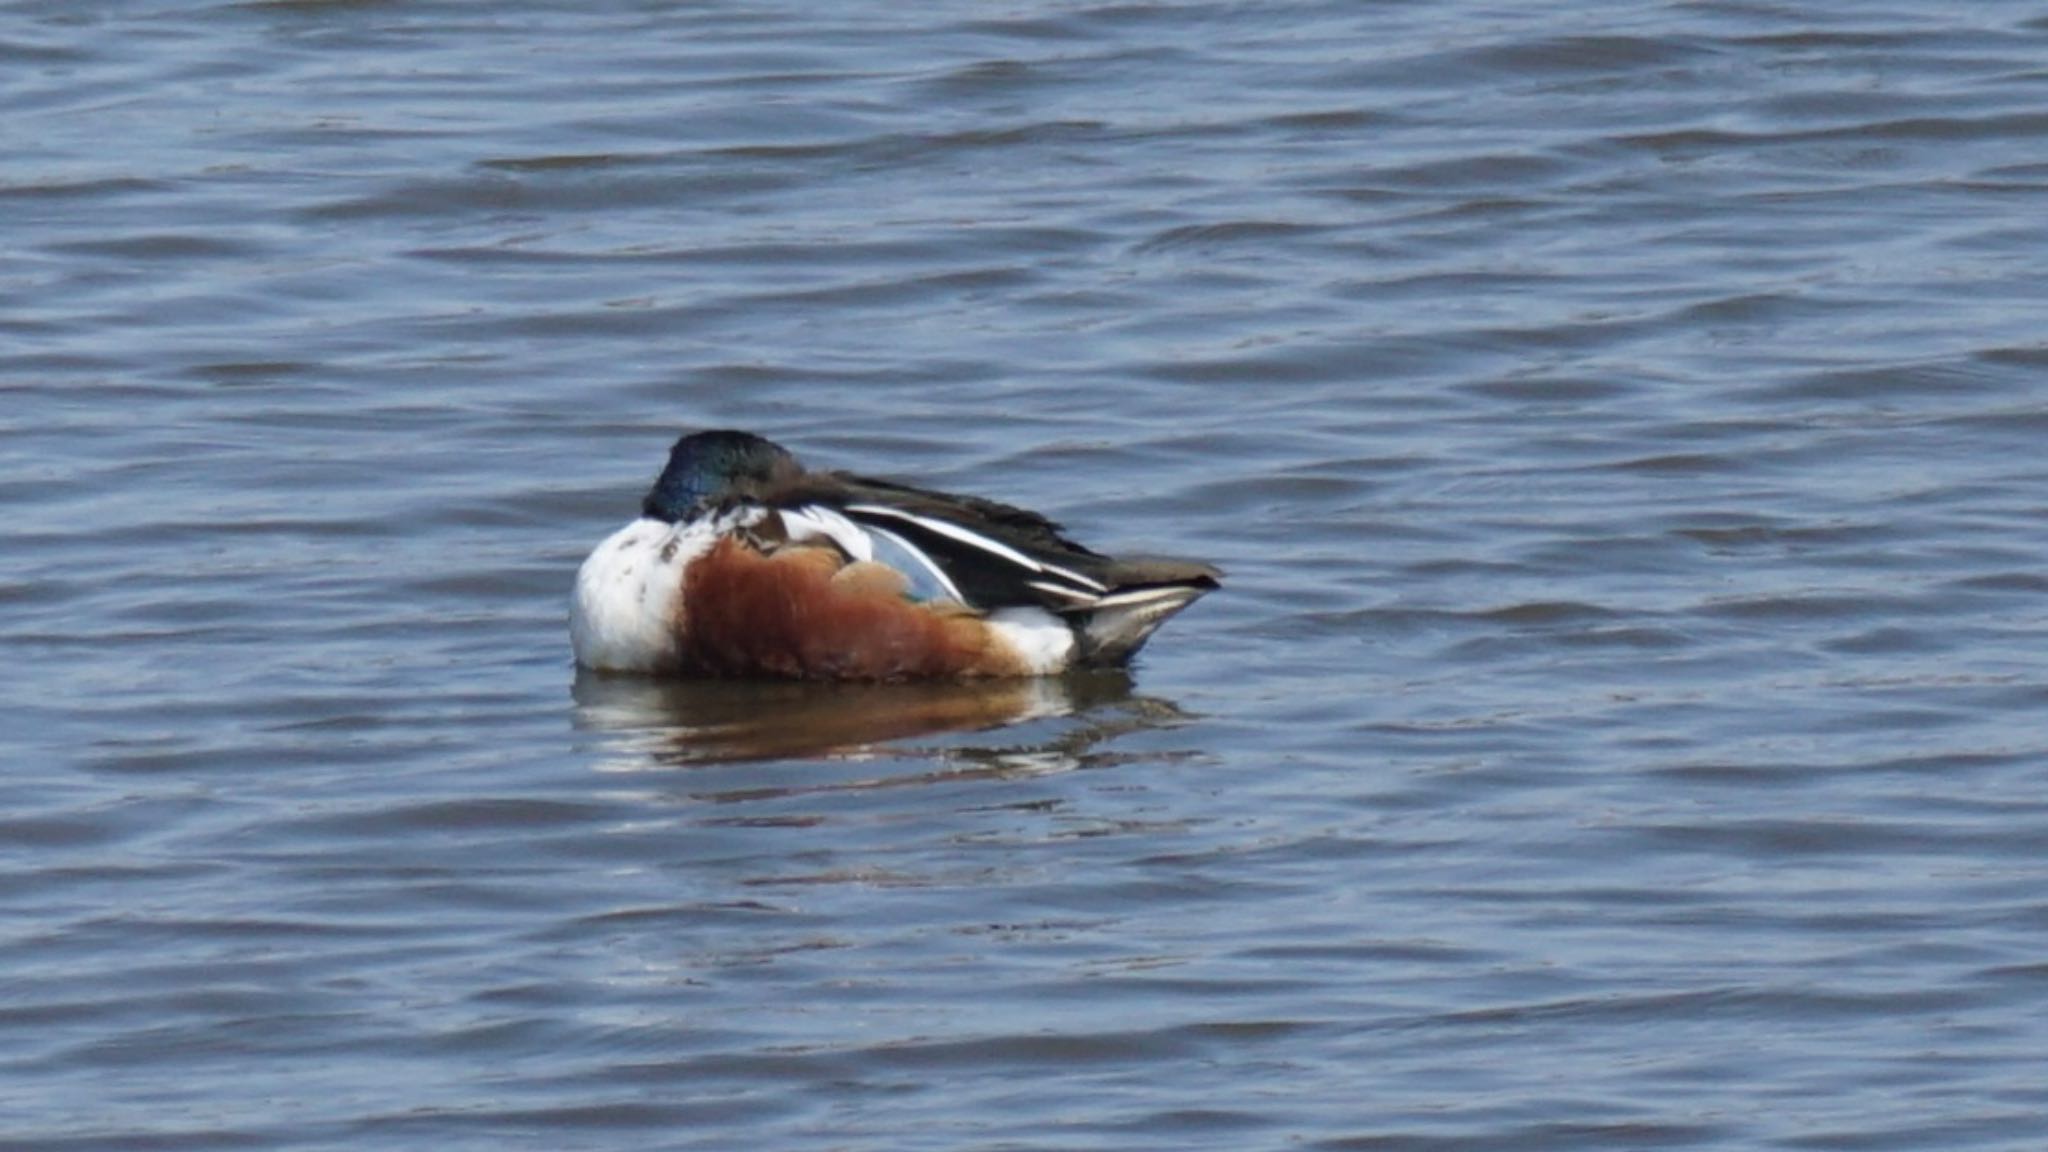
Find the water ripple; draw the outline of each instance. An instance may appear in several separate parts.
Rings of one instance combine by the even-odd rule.
[[[2033,1147],[2039,1140],[2041,744],[2040,329],[2040,19],[1991,6],[1653,4],[1624,14],[1475,5],[1035,4],[970,12],[658,5],[580,10],[268,0],[206,7],[28,5],[0,36],[13,163],[0,184],[0,500],[5,781],[0,786],[3,1148],[727,1147],[739,1139],[842,1148]],[[562,636],[564,586],[585,548],[626,516],[679,429],[754,426],[814,460],[1040,507],[1102,549],[1203,555],[1231,575],[1121,677],[962,687],[655,684],[575,674]]]

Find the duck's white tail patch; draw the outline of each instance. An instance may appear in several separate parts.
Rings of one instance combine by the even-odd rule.
[[[1030,675],[1044,675],[1062,672],[1073,664],[1077,645],[1074,632],[1064,621],[1041,609],[1029,607],[1000,609],[987,618],[988,627],[1014,649]]]

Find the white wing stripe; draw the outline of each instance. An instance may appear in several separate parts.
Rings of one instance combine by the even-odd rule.
[[[864,529],[832,509],[815,505],[808,505],[798,509],[781,509],[780,513],[785,529],[793,541],[822,536],[830,540],[855,561],[873,561],[872,545]]]
[[[1047,572],[1070,580],[1084,587],[1092,589],[1099,593],[1108,592],[1108,586],[1064,567],[1041,562],[1042,569]]]
[[[873,505],[848,505],[849,511],[880,515],[911,522],[936,533],[995,554],[1032,571],[1045,570],[1042,564],[1000,542],[943,521],[933,520],[883,506]]]
[[[1099,598],[1096,605],[1101,608],[1130,607],[1157,601],[1180,600],[1190,598],[1191,589],[1183,585],[1164,585],[1123,591]]]
[[[1107,592],[1106,585],[1062,567],[1038,561],[998,541],[944,521],[926,518],[883,505],[847,505],[849,511],[884,516],[913,523],[924,529],[994,554],[1033,572],[1045,572],[1099,592]]]
[[[1028,581],[1027,586],[1053,595],[1057,595],[1080,604],[1096,604],[1100,598],[1094,594],[1043,581]]]

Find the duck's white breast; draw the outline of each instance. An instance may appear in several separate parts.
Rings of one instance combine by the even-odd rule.
[[[612,671],[655,672],[675,669],[681,662],[679,623],[684,566],[710,549],[717,532],[711,524],[677,525],[642,517],[611,535],[590,554],[579,570],[573,595],[570,624],[576,663],[587,668]]]

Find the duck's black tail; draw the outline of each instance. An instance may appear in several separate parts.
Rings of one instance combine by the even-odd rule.
[[[1073,613],[1080,618],[1081,649],[1076,663],[1084,666],[1109,667],[1125,665],[1161,625],[1197,599],[1220,586],[1220,572],[1212,566],[1187,561],[1148,559],[1118,561],[1112,574],[1112,591]]]

